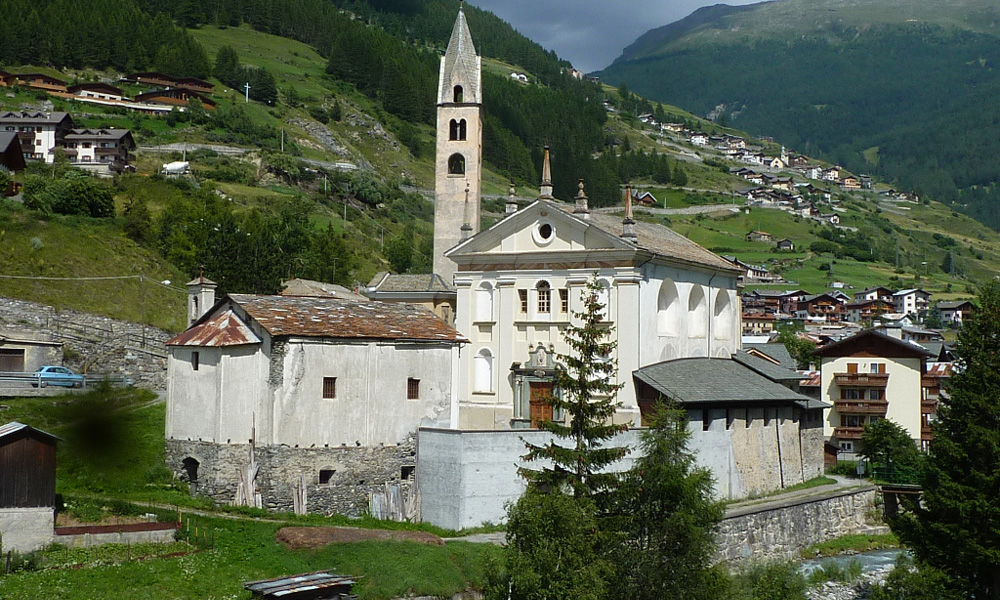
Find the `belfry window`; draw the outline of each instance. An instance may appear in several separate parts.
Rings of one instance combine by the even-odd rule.
[[[453,92],[453,103],[460,103],[464,102],[464,94],[463,87],[459,85],[455,85]]]
[[[464,141],[467,137],[467,123],[465,119],[457,120],[450,120],[449,135],[449,141]]]
[[[451,175],[463,175],[466,171],[465,159],[463,155],[459,154],[453,154],[448,160],[448,173]]]

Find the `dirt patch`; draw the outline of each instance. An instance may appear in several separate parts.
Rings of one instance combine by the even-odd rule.
[[[430,533],[415,531],[398,531],[376,530],[340,527],[283,527],[276,534],[276,541],[291,549],[315,549],[337,543],[349,543],[367,541],[409,541],[433,545],[444,545],[443,539]]]

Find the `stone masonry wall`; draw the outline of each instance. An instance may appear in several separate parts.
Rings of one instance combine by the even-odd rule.
[[[356,517],[367,511],[369,494],[383,489],[386,482],[398,482],[404,495],[410,492],[412,485],[416,454],[415,436],[411,435],[401,444],[394,446],[366,447],[293,448],[284,445],[257,447],[255,453],[259,468],[257,483],[265,509],[292,512],[294,492],[302,474],[306,476],[308,512],[324,514],[337,513]],[[239,469],[249,462],[250,444],[217,444],[208,442],[168,439],[166,443],[166,463],[178,478],[189,483],[193,493],[210,497],[224,505],[233,501],[239,481]],[[199,462],[196,481],[191,481],[183,462],[188,456]],[[321,470],[329,472],[329,481],[320,484]]]
[[[717,559],[732,563],[750,560],[788,559],[797,556],[801,550],[811,545],[846,535],[871,531],[876,494],[875,487],[828,493],[757,508],[751,507],[730,511],[722,522],[717,537],[718,546]]]
[[[169,333],[153,327],[70,310],[57,310],[51,306],[20,300],[0,297],[0,330],[64,343],[64,364],[78,372],[102,373],[129,377],[139,386],[157,390],[166,389],[166,353],[164,342],[171,337]]]

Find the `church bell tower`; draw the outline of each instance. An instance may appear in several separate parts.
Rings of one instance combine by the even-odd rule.
[[[445,55],[441,59],[437,100],[437,115],[435,189],[434,244],[433,271],[451,285],[457,266],[443,253],[467,237],[479,231],[482,157],[482,125],[481,116],[482,98],[481,59],[476,52],[463,10],[460,8]]]

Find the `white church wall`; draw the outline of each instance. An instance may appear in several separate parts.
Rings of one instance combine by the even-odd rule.
[[[293,340],[288,343],[282,358],[282,382],[273,391],[273,443],[291,445],[349,445],[374,446],[399,443],[418,426],[449,426],[452,401],[453,348],[443,345],[394,343],[320,343]],[[323,398],[323,377],[336,377],[336,398]],[[408,399],[408,379],[419,380],[417,399]]]

